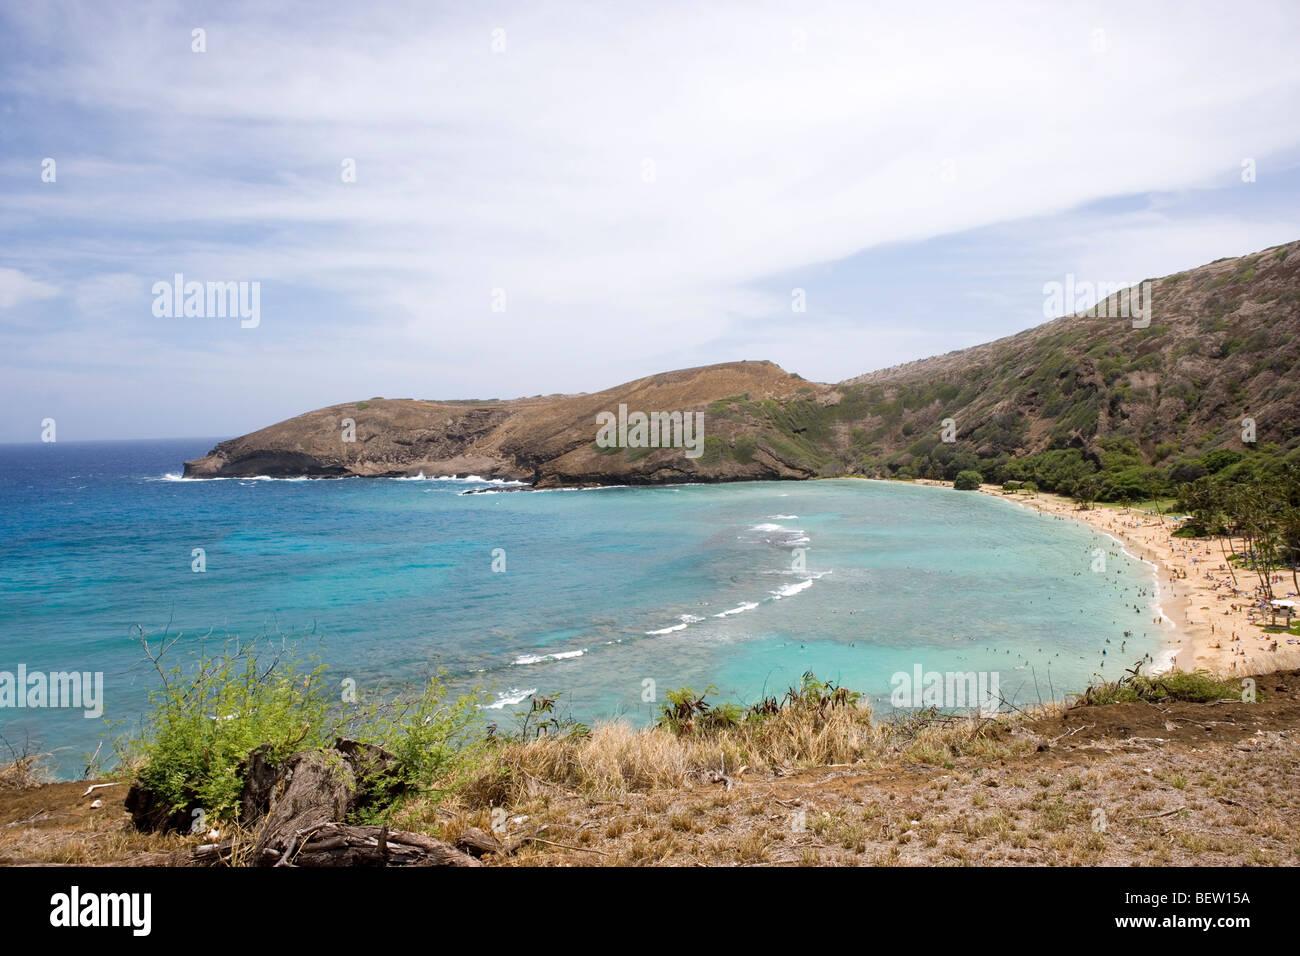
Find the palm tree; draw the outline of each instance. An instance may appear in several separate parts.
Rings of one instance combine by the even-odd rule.
[[[1101,490],[1100,481],[1092,474],[1079,480],[1076,484],[1074,491],[1074,496],[1083,510],[1087,510],[1093,502],[1097,500]]]

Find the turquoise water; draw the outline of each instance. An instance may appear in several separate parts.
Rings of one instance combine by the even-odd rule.
[[[0,709],[0,734],[56,751],[60,773],[77,774],[105,731],[105,720],[136,720],[155,681],[141,654],[136,629],[182,636],[178,651],[238,635],[285,634],[324,657],[336,679],[354,678],[359,689],[412,681],[443,667],[459,685],[481,684],[498,707],[485,712],[507,724],[526,691],[564,692],[565,709],[578,719],[650,720],[656,705],[643,700],[651,680],[656,697],[678,686],[717,687],[719,697],[743,701],[782,691],[807,670],[864,691],[885,711],[895,671],[997,671],[1006,698],[1020,705],[1079,689],[1096,674],[1113,676],[1159,643],[1149,606],[1152,571],[1086,527],[1045,517],[1000,499],[947,489],[847,480],[461,495],[486,483],[430,480],[174,480],[183,460],[207,451],[212,439],[180,441],[0,446],[0,671],[103,671],[105,719],[85,719],[80,711]],[[206,572],[192,571],[195,548],[205,551]],[[1105,551],[1106,570],[1092,571],[1097,547]]]

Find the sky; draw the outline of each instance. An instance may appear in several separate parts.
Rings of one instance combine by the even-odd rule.
[[[742,359],[768,359],[811,380],[833,381],[1014,333],[1044,321],[1045,282],[1134,282],[1300,238],[1300,3],[1270,3],[677,3],[631,4],[371,2],[47,2],[0,7],[0,442],[38,441],[48,417],[62,440],[238,435],[316,407],[371,397],[490,398],[598,390],[658,371]],[[257,284],[257,324],[222,315],[159,314],[156,286],[184,280]]]

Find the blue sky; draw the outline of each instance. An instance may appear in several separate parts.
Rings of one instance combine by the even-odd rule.
[[[35,3],[0,10],[0,441],[37,441],[42,418],[55,418],[60,440],[238,434],[318,406],[369,397],[498,397],[599,389],[658,370],[740,359],[766,359],[823,382],[989,340],[1041,323],[1046,281],[1137,281],[1300,237],[1300,6],[1293,3],[924,4],[826,4],[814,2],[622,5],[395,3]],[[236,318],[155,318],[151,286],[180,272],[190,280],[260,282],[261,324],[245,330]],[[792,289],[804,289],[807,311],[792,311]],[[42,182],[43,159],[55,159],[56,181]],[[505,290],[506,311],[492,311],[493,289]],[[346,159],[356,160],[356,182],[340,176]],[[1243,160],[1255,161],[1255,182],[1242,181]],[[204,30],[205,52],[193,51],[193,30]]]

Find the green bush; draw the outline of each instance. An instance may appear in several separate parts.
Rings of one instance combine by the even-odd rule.
[[[144,787],[177,812],[191,806],[202,807],[211,819],[234,817],[243,787],[238,767],[250,751],[264,744],[270,745],[272,762],[299,750],[323,747],[331,743],[330,700],[323,679],[323,668],[296,661],[259,662],[250,647],[213,656],[201,655],[191,669],[159,670],[162,687],[150,693],[150,711],[138,736],[120,739],[117,743],[124,765],[131,766]]]
[[[731,448],[732,454],[736,461],[745,464],[751,463],[757,446],[755,441],[751,436],[743,435],[736,438],[733,442]]]
[[[963,470],[958,473],[954,481],[954,488],[958,490],[978,490],[982,482],[982,476],[977,472],[973,470]]]
[[[1241,683],[1216,677],[1204,670],[1190,672],[1175,671],[1156,676],[1131,675],[1114,682],[1107,682],[1090,686],[1079,701],[1086,706],[1142,701],[1153,703],[1171,700],[1206,703],[1222,700],[1242,699]]]
[[[726,444],[722,439],[714,435],[704,437],[703,448],[698,461],[701,465],[713,466],[721,461]]]
[[[395,793],[431,786],[469,758],[484,736],[475,693],[453,700],[437,677],[418,691],[409,691],[372,704],[345,704],[337,683],[327,679],[324,665],[288,656],[290,649],[230,644],[214,655],[202,650],[189,665],[163,669],[158,653],[144,640],[146,652],[157,668],[161,686],[150,694],[150,708],[137,732],[120,736],[115,743],[121,764],[172,812],[201,807],[210,821],[235,819],[243,789],[242,766],[250,751],[269,744],[272,763],[299,751],[330,748],[340,736],[383,747],[397,759],[381,779],[366,782],[372,790]]]
[[[452,697],[439,676],[430,679],[418,693],[403,695],[364,712],[361,725],[352,731],[359,740],[381,746],[396,758],[393,769],[369,784],[382,790],[419,790],[443,781],[465,766],[473,763],[473,757],[485,739],[478,710],[482,701],[477,693]]]

